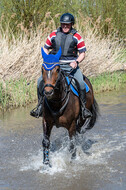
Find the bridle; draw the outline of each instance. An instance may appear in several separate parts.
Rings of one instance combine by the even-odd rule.
[[[57,87],[60,80],[61,68],[58,74],[58,77],[56,81],[55,85],[49,84],[44,85],[43,90],[47,87],[51,87],[55,90]],[[48,64],[46,62],[43,63]],[[55,62],[54,64],[56,64]]]
[[[58,74],[58,77],[56,81],[55,85],[49,84],[44,85],[43,90],[47,87],[52,87],[54,90],[57,89],[58,84],[60,80],[60,78],[61,70]]]
[[[49,84],[44,85],[43,89],[44,91],[45,87],[52,87],[55,91],[55,89],[59,89],[59,85],[58,87],[59,82],[62,83],[64,83],[65,87],[64,92],[65,90],[65,93],[62,99],[58,101],[59,100],[54,101],[56,100],[49,100],[48,102],[48,100],[45,95],[45,102],[47,106],[54,118],[58,117],[58,116],[62,115],[62,114],[64,111],[69,101],[70,93],[70,83],[69,85],[67,84],[64,72],[60,69],[59,74],[58,72],[58,77],[56,81],[55,85]],[[58,111],[54,111],[49,104],[49,102],[54,103],[63,103],[61,102],[65,101],[63,105]]]

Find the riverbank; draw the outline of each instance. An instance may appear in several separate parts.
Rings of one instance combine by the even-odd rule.
[[[124,87],[125,89],[126,85],[126,71],[118,71],[114,72],[111,72],[113,73],[107,72],[103,73],[95,77],[89,77],[91,84],[93,85],[94,93],[101,93],[106,91],[119,90],[119,89]]]
[[[37,102],[37,94],[36,92],[37,80],[41,73],[41,68],[43,60],[41,53],[41,47],[43,47],[49,33],[56,29],[55,24],[51,25],[53,26],[48,25],[47,27],[37,28],[35,32],[31,30],[30,37],[29,37],[23,32],[19,34],[18,38],[15,38],[15,35],[10,41],[8,34],[3,35],[0,33],[1,38],[0,39],[0,110],[5,110],[21,106],[25,106],[35,101]],[[77,21],[75,27],[82,36],[85,42],[87,50],[85,59],[79,64],[81,70],[86,76],[90,78],[95,93],[99,93],[104,91],[111,90],[115,89],[116,90],[120,88],[120,86],[126,83],[125,75],[126,67],[126,51],[123,43],[119,42],[114,36],[102,36],[100,35],[97,27],[92,28],[89,20],[81,19],[81,22]],[[119,70],[123,70],[125,72],[116,72]]]
[[[20,79],[16,80],[5,80],[3,84],[3,82],[0,82],[0,110],[4,111],[9,109],[16,108],[21,106],[25,106],[36,101],[37,97],[36,88],[36,82],[34,81],[29,81],[22,77]]]
[[[22,77],[20,79],[16,80],[6,80],[4,83],[0,82],[0,110],[4,111],[8,109],[13,109],[18,107],[25,106],[36,101],[37,103],[37,96],[36,85],[36,81],[33,80],[29,82],[29,81]],[[119,90],[121,88],[126,87],[126,72],[124,71],[118,71],[111,73],[109,72],[103,73],[97,76],[93,77],[89,77],[90,80],[92,84],[94,90],[94,94],[101,93],[105,91]]]

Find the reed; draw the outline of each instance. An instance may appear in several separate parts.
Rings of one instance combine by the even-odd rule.
[[[92,22],[92,27],[96,27],[103,36],[106,35],[106,36],[110,34],[115,36],[116,40],[118,37],[118,40],[125,39],[126,29],[125,25],[126,21],[126,13],[125,15],[126,1],[124,0],[83,0],[84,1],[70,0],[72,1],[64,0],[65,1],[59,0],[57,4],[57,0],[42,0],[44,1],[36,0],[25,1],[23,0],[18,1],[8,0],[1,0],[0,5],[0,19],[2,27],[3,35],[8,27],[10,39],[14,33],[18,38],[20,32],[28,33],[33,30],[36,31],[36,29],[41,23],[45,21],[45,17],[49,15],[53,18],[51,21],[58,27],[59,21],[58,14],[62,14],[65,12],[70,12],[76,16],[80,17],[80,12],[82,13],[82,17],[85,18],[88,16]],[[50,19],[50,18],[46,19],[45,27],[50,23]]]
[[[44,22],[40,24],[42,25],[37,29],[35,33],[31,32],[29,39],[24,33],[20,34],[18,38],[13,37],[13,40],[9,41],[7,32],[2,38],[1,34],[0,43],[0,77],[2,80],[17,79],[22,75],[26,78],[32,80],[37,80],[38,76],[40,75],[41,69],[42,58],[41,53],[41,48],[44,44],[47,37],[50,32],[55,29],[55,25],[53,19],[48,15],[48,19],[50,19],[50,24],[46,27]],[[82,20],[81,18],[81,23],[77,20],[75,28],[76,27],[79,32],[83,36],[87,49],[86,55],[86,59],[80,64],[82,70],[85,75],[92,76],[99,74],[103,72],[109,71],[113,72],[113,71],[122,69],[126,70],[126,51],[123,46],[113,39],[109,38],[102,38],[98,33],[97,28],[94,30],[90,27],[89,18]],[[82,29],[86,26],[85,30]],[[46,17],[45,20],[46,22]]]
[[[41,48],[44,44],[47,37],[50,32],[56,28],[56,25],[50,13],[45,15],[44,21],[36,29],[36,31],[30,31],[30,35],[26,33],[29,32],[20,25],[22,32],[16,38],[12,33],[11,38],[10,42],[8,31],[10,30],[6,28],[6,32],[4,34],[0,33],[0,109],[7,109],[13,107],[23,106],[27,104],[36,100],[36,82],[41,73],[42,58],[41,53]],[[92,22],[89,17],[85,18],[81,18],[81,21],[77,20],[75,26],[79,32],[83,36],[87,48],[86,57],[84,61],[80,65],[81,70],[86,76],[91,77],[92,82],[94,86],[95,92],[101,92],[110,89],[116,89],[118,83],[118,74],[115,78],[107,73],[112,72],[119,70],[126,70],[126,51],[122,44],[117,41],[113,38],[109,37],[105,38],[101,37],[98,33],[97,27],[92,30],[91,23]],[[107,79],[110,75],[114,79],[108,80]],[[50,21],[47,26],[46,20]],[[119,79],[121,77],[124,75],[119,75]],[[30,82],[30,85],[26,85]],[[102,84],[101,81],[105,81]],[[110,80],[113,83],[110,84]],[[105,73],[102,75],[100,74]],[[125,82],[125,76],[124,79]]]

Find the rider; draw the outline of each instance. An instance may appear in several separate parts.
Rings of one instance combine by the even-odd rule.
[[[91,114],[89,110],[87,110],[85,106],[86,102],[86,91],[85,84],[83,80],[83,75],[79,67],[79,63],[83,61],[85,57],[85,53],[86,49],[84,41],[80,34],[76,31],[73,27],[75,20],[73,15],[69,13],[65,13],[60,17],[60,21],[61,25],[58,29],[54,31],[49,35],[43,48],[46,54],[50,54],[49,53],[50,48],[52,50],[51,53],[56,54],[61,46],[62,52],[62,54],[60,60],[61,69],[68,73],[70,73],[72,68],[73,70],[71,74],[79,83],[80,85],[80,97],[81,103],[82,117],[84,118],[91,117]],[[39,117],[42,113],[42,103],[41,103],[37,106],[36,110],[32,110],[30,114],[35,117]],[[37,85],[38,99],[40,99],[39,91],[39,87],[40,83],[42,80],[42,74],[38,81]]]

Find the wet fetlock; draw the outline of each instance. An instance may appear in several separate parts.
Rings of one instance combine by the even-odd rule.
[[[72,152],[71,157],[72,160],[76,159],[76,150],[75,148]]]
[[[43,164],[47,166],[51,167],[51,165],[49,159],[49,151],[50,150],[46,149],[44,150],[43,151]]]

